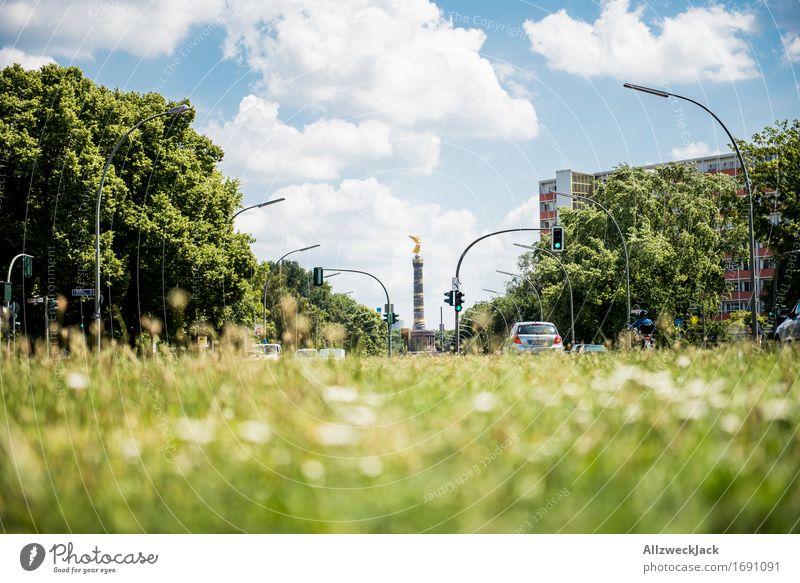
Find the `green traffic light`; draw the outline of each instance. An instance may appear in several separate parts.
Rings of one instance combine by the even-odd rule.
[[[461,305],[457,305],[455,308],[455,311],[458,312],[462,311],[462,307]]]

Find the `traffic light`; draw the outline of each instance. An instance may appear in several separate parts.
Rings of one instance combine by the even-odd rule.
[[[320,267],[313,267],[313,284],[316,286],[322,286],[324,279],[324,269]]]
[[[392,312],[389,312],[385,313],[383,318],[385,322],[390,325],[397,323],[399,320],[399,315],[396,313]]]
[[[28,256],[23,256],[23,278],[30,278],[32,275],[32,258]]]
[[[458,312],[462,311],[463,307],[462,307],[464,295],[460,290],[457,290],[453,292],[454,294],[454,303],[455,311]]]
[[[555,252],[563,251],[564,247],[564,232],[563,227],[557,226],[553,226],[551,229],[551,250]]]
[[[445,292],[444,294],[445,300],[443,301],[449,305],[454,305],[454,291],[450,290],[452,291]]]

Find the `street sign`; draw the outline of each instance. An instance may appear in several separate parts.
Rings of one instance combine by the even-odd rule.
[[[91,296],[91,297],[95,296],[95,289],[91,288],[79,288],[75,289],[72,289],[71,295],[74,297],[86,297]]]
[[[42,297],[31,297],[25,301],[29,304],[39,304],[44,303],[44,298]]]
[[[12,286],[11,282],[3,282],[3,288],[4,296],[3,301],[7,303],[11,301],[12,293]]]
[[[680,317],[676,317],[674,321],[674,325],[677,327],[681,327],[683,323],[683,321]]]
[[[459,291],[461,283],[459,279],[460,278],[454,277],[453,276],[452,281],[452,290],[455,291]]]

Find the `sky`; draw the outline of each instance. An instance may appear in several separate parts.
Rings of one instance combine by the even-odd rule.
[[[461,251],[475,238],[497,229],[538,227],[537,183],[564,168],[593,172],[624,164],[647,164],[728,151],[727,137],[706,113],[622,88],[623,81],[660,87],[707,103],[737,137],[748,137],[778,119],[794,119],[800,112],[800,0],[704,2],[615,0],[550,2],[449,0],[170,0],[78,0],[0,1],[0,67],[15,62],[32,69],[48,62],[78,66],[98,84],[139,92],[157,91],[173,100],[189,99],[196,112],[194,127],[224,148],[223,172],[240,179],[246,205],[284,196],[285,202],[240,214],[235,227],[254,236],[257,258],[274,260],[292,249],[320,243],[316,250],[292,256],[304,266],[366,270],[383,280],[405,325],[412,322],[412,234],[421,236],[425,268],[426,321],[435,328]],[[476,245],[465,258],[460,276],[467,306],[503,290],[507,280],[494,270],[514,271],[519,251],[514,242],[531,243],[536,233],[497,236]],[[372,308],[384,305],[383,291],[368,277],[343,274],[329,280],[335,291],[346,292]],[[445,324],[452,328],[452,311],[445,311]]]

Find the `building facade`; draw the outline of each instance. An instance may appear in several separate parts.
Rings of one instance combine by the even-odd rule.
[[[557,171],[555,179],[540,180],[538,192],[540,216],[540,228],[547,229],[558,224],[560,208],[580,208],[584,203],[566,196],[558,196],[557,193],[566,193],[591,198],[595,191],[596,185],[606,179],[614,170],[610,170],[594,173],[589,173],[567,169]],[[741,262],[726,257],[725,268],[725,279],[732,289],[729,295],[724,298],[719,307],[719,317],[727,318],[732,311],[749,310],[753,295],[752,285],[750,279],[752,266],[749,265],[749,259]],[[679,163],[693,164],[699,172],[720,173],[736,176],[740,166],[735,154],[731,153],[691,159],[675,161]],[[764,312],[763,290],[766,283],[774,278],[774,263],[771,251],[757,243],[757,262],[756,271],[757,281],[760,312]],[[641,166],[646,169],[654,169],[663,164]],[[739,193],[744,196],[744,190]]]

